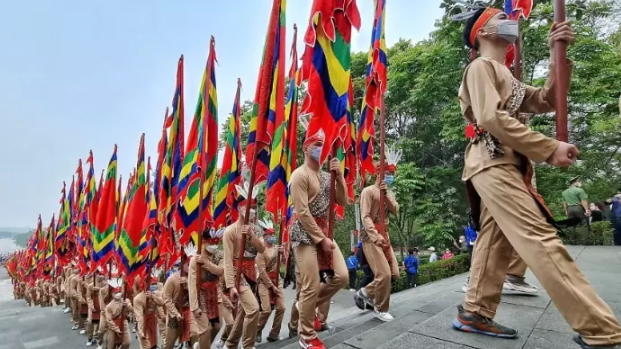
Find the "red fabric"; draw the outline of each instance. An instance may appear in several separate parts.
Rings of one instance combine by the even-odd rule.
[[[201,310],[206,312],[209,320],[217,319],[219,318],[218,305],[218,282],[216,281],[201,282]]]
[[[155,313],[148,313],[144,315],[144,323],[145,327],[144,331],[147,338],[152,347],[156,346],[158,342],[157,329],[157,319]]]
[[[475,23],[470,34],[470,38],[469,38],[471,46],[475,46],[476,37],[481,30],[487,23],[489,20],[497,14],[503,12],[500,10],[492,7],[488,7],[482,14],[479,18]]]
[[[257,279],[256,276],[255,259],[242,259],[242,273],[246,279],[252,282],[256,282]],[[235,264],[236,266],[237,264],[237,260]]]
[[[465,128],[465,135],[467,139],[471,139],[475,138],[477,134],[476,133],[475,126],[472,124],[468,124]]]

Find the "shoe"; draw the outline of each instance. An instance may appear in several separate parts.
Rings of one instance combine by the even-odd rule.
[[[63,312],[65,314],[69,313],[71,310],[70,308],[65,308]]]
[[[590,345],[584,342],[581,336],[578,335],[573,337],[574,342],[575,342],[580,345],[582,349],[620,349],[621,345],[620,344],[608,345],[600,345],[594,346],[596,345]]]
[[[197,342],[193,344],[193,349],[201,349],[200,347],[200,343]]]
[[[256,336],[255,342],[257,343],[261,343],[262,341],[262,337],[260,334]]]
[[[79,327],[78,325],[74,325],[72,328],[72,330],[76,330],[80,328]]]
[[[468,291],[468,283],[465,283],[462,287],[460,291],[463,293],[467,293]]]
[[[280,341],[280,340],[279,336],[278,338],[269,337],[268,335],[267,340],[267,342],[273,343],[274,342]]]
[[[322,325],[317,315],[315,315],[314,322],[314,328],[316,331],[320,331],[322,327]]]
[[[518,331],[504,326],[497,323],[491,319],[486,318],[476,314],[471,315],[467,315],[461,305],[458,308],[458,316],[453,321],[453,327],[459,331],[482,334],[489,336],[510,339],[517,338]]]
[[[506,279],[503,285],[503,289],[502,294],[509,295],[536,295],[539,289],[535,286],[530,284],[524,280],[512,280]]]
[[[89,347],[93,345],[94,344],[94,340],[89,340],[86,342],[86,346]]]
[[[352,288],[350,288],[349,291],[352,292],[356,292],[356,290]]]
[[[354,302],[357,308],[364,311],[366,309],[365,305],[366,305],[363,299],[356,294],[354,296]]]
[[[85,329],[81,329],[83,330],[80,330],[79,334],[81,335],[85,335],[86,334],[86,330]]]
[[[103,349],[103,346],[102,345],[98,345],[97,348],[98,349]]]
[[[302,349],[326,349],[326,347],[320,339],[316,337],[308,342],[303,339],[299,339],[299,344]]]
[[[374,312],[374,316],[378,319],[383,322],[388,322],[394,320],[394,317],[390,314],[387,312],[382,312],[375,310]]]
[[[221,340],[216,341],[215,343],[216,349],[223,349],[224,345],[225,344],[223,340],[219,339]]]
[[[289,334],[288,338],[290,339],[294,338],[298,336],[298,332],[296,328],[292,328],[290,324],[287,324],[289,330]]]
[[[374,302],[368,295],[365,288],[361,288],[356,294],[358,297],[362,298],[365,303],[373,307],[373,308],[375,307]]]

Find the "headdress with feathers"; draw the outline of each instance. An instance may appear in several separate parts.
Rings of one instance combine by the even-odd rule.
[[[390,146],[386,145],[385,150],[385,160],[386,166],[385,170],[391,172],[396,172],[397,168],[397,164],[398,164],[402,157],[402,151],[399,149],[391,148]],[[376,169],[378,169],[380,164],[378,163]]]
[[[237,201],[239,206],[245,206],[248,201],[248,194],[250,187],[249,182],[250,172],[248,168],[245,164],[242,164],[242,181],[241,185],[237,184],[235,185],[237,193]],[[250,198],[250,202],[252,206],[256,205],[256,199],[259,192],[260,184],[255,184],[252,193],[252,198]]]
[[[274,234],[274,225],[272,221],[268,219],[261,220],[261,218],[258,222],[260,226],[264,229],[265,233],[265,235],[270,235]]]

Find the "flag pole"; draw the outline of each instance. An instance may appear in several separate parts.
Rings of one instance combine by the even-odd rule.
[[[568,114],[567,95],[568,91],[567,76],[567,43],[563,41],[558,41],[554,43],[555,65],[554,69],[556,88],[555,102],[556,108],[556,139],[563,142],[568,142],[568,131],[567,118]],[[554,0],[554,23],[559,24],[566,21],[565,0]]]
[[[385,109],[384,96],[381,91],[381,87],[378,87],[376,101],[379,101],[380,105],[380,158],[379,175],[379,185],[384,181],[385,171]],[[379,203],[379,210],[380,220],[379,229],[378,233],[383,236],[386,230],[385,221],[386,223],[385,200],[385,192],[382,190],[380,190]],[[388,244],[389,240],[384,242]]]

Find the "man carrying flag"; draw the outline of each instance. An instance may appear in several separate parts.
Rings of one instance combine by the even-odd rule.
[[[399,270],[398,263],[391,245],[387,229],[389,225],[387,216],[391,213],[396,215],[399,207],[393,192],[388,189],[394,182],[397,165],[401,156],[401,151],[393,151],[387,146],[385,174],[383,182],[377,175],[375,184],[363,189],[360,195],[361,214],[363,225],[361,235],[362,245],[365,257],[375,277],[372,282],[358,291],[357,297],[361,298],[368,304],[375,307],[375,317],[384,322],[394,320],[393,316],[389,314],[391,279],[399,278]],[[385,199],[385,208],[380,208],[380,191],[384,191]],[[385,209],[385,221],[381,222],[379,209]]]
[[[459,95],[462,113],[468,125],[465,132],[470,141],[465,151],[465,162],[463,178],[467,185],[474,221],[481,224],[475,247],[468,290],[464,303],[458,307],[458,315],[453,321],[453,326],[458,330],[503,338],[517,338],[517,330],[498,324],[494,320],[513,248],[537,277],[569,325],[580,334],[573,339],[583,348],[616,348],[621,341],[621,328],[611,309],[597,294],[568,253],[559,238],[550,213],[541,197],[532,186],[528,174],[532,170],[530,160],[563,168],[572,165],[580,153],[575,146],[549,138],[529,128],[523,113],[540,113],[551,112],[563,107],[555,99],[556,88],[568,85],[568,76],[550,75],[545,86],[540,88],[526,86],[513,77],[510,70],[504,65],[507,47],[519,38],[519,25],[499,9],[478,7],[458,17],[468,18],[464,33],[465,44],[482,55],[466,67]],[[552,63],[557,55],[563,53],[558,47],[574,42],[575,34],[568,22],[553,23],[548,38]],[[572,69],[569,61],[566,69]]]
[[[224,244],[224,274],[227,291],[231,300],[234,304],[239,300],[237,316],[225,347],[230,349],[237,348],[241,338],[242,349],[251,349],[255,347],[259,310],[259,304],[256,297],[257,278],[255,265],[257,254],[265,252],[265,247],[261,237],[261,229],[255,226],[258,188],[256,186],[252,193],[252,197],[248,197],[249,184],[244,181],[242,186],[236,185],[238,200],[239,217],[237,221],[225,229],[223,238]],[[238,290],[235,284],[235,279],[237,271],[237,264],[240,258],[242,259],[241,282]],[[249,225],[243,225],[247,205],[250,205]],[[239,242],[243,237],[246,241],[244,251],[240,251]]]
[[[158,341],[157,328],[158,307],[164,305],[164,302],[156,293],[160,271],[158,268],[152,268],[150,277],[145,275],[144,283],[149,285],[147,291],[141,285],[141,291],[134,297],[133,305],[137,328],[139,344],[141,349],[148,349],[157,348]]]
[[[297,305],[299,312],[299,321],[298,330],[300,337],[299,343],[302,348],[325,348],[317,337],[315,325],[316,309],[319,309],[320,328],[325,327],[331,299],[348,281],[348,271],[343,257],[338,245],[327,236],[328,228],[328,216],[330,209],[330,174],[321,170],[320,157],[324,146],[325,136],[322,130],[313,135],[308,136],[303,144],[304,164],[293,172],[289,185],[293,201],[294,216],[290,228],[291,241],[299,274],[300,293]],[[347,204],[347,188],[339,160],[333,157],[329,164],[329,170],[336,172],[336,203],[343,206]],[[328,275],[324,285],[320,288],[320,272],[324,272]]]
[[[265,220],[259,220],[259,225],[263,228],[264,240],[266,247],[264,252],[258,254],[257,259],[257,267],[259,275],[258,286],[261,312],[260,314],[256,342],[261,343],[263,330],[273,310],[275,311],[275,315],[270,333],[267,338],[267,342],[275,342],[279,340],[279,335],[285,311],[285,307],[282,280],[279,276],[279,270],[277,270],[278,260],[282,255],[282,246],[275,246],[276,238],[272,220]]]
[[[203,251],[190,252],[193,256],[190,261],[188,283],[189,281],[189,298],[191,314],[191,336],[193,337],[194,349],[210,349],[212,342],[219,331],[220,327],[220,320],[218,308],[218,290],[219,278],[223,276],[224,272],[224,268],[220,265],[224,256],[222,252],[218,250],[218,242],[225,231],[212,229],[203,231],[202,238]]]
[[[107,349],[128,349],[131,342],[129,331],[129,325],[126,316],[129,313],[133,311],[131,303],[127,298],[123,300],[123,289],[124,283],[122,278],[117,275],[114,275],[108,282],[112,299],[105,309],[105,316],[107,323],[108,334],[107,335]]]
[[[173,273],[169,276],[164,285],[164,300],[167,316],[167,326],[163,349],[173,349],[177,339],[182,343],[188,342],[190,338],[190,311],[188,285],[187,277],[189,270],[189,265],[190,257],[197,252],[195,246],[187,246],[181,257],[181,261],[173,265]]]
[[[89,284],[87,287],[87,292],[86,297],[88,305],[87,341],[86,346],[92,346],[95,342],[95,336],[97,337],[96,342],[99,349],[101,348],[103,341],[103,332],[100,331],[101,323],[101,316],[103,309],[99,300],[100,292],[102,288],[107,288],[105,277],[101,272],[100,268],[97,275],[94,278],[94,283]],[[94,331],[96,327],[97,332]]]

